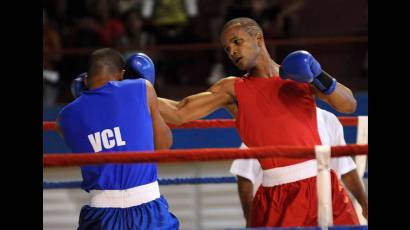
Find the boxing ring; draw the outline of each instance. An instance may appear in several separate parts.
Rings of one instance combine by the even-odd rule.
[[[157,162],[159,165],[164,164],[172,164],[175,170],[179,170],[177,164],[185,164],[189,165],[193,162],[201,162],[199,164],[208,164],[212,162],[245,158],[284,157],[311,159],[317,159],[318,165],[318,184],[323,187],[324,197],[326,197],[327,186],[330,186],[330,178],[328,178],[328,165],[330,157],[351,156],[355,156],[358,171],[360,176],[367,178],[368,176],[365,171],[368,151],[367,138],[367,133],[368,127],[367,116],[361,116],[357,117],[338,117],[343,126],[358,126],[357,139],[357,143],[344,146],[317,146],[307,147],[291,146],[257,147],[247,149],[231,148],[212,148],[163,150],[155,151],[155,154],[147,154],[153,152],[113,152],[101,154],[80,153],[72,154],[69,153],[43,154],[43,166],[45,170],[50,169],[60,169],[66,167],[76,167],[89,164],[120,163],[149,162]],[[178,190],[178,186],[209,185],[230,184],[235,187],[236,178],[231,176],[217,176],[199,177],[197,173],[196,176],[190,177],[183,176],[173,178],[158,178],[162,194],[165,187],[172,186]],[[200,120],[189,122],[179,126],[169,125],[172,129],[182,129],[186,128],[193,129],[216,128],[235,128],[234,120],[230,119],[212,119],[210,120]],[[323,211],[319,204],[319,222],[321,227],[313,228],[257,228],[260,229],[367,229],[367,225],[355,226],[344,226],[332,227],[332,221],[327,217],[331,211],[331,207],[323,207]],[[57,180],[51,181],[43,180],[43,190],[74,189],[79,189],[81,181],[77,180]],[[184,228],[183,220],[181,220],[181,229],[244,229],[242,228],[229,228],[216,226],[208,228],[197,225],[193,227]],[[43,122],[43,131],[55,131],[55,122]],[[165,194],[170,204],[170,210],[173,212],[172,198]],[[237,198],[236,202],[239,202],[237,193],[233,194]],[[244,221],[238,225],[244,227]],[[159,177],[163,174],[159,169]],[[186,172],[179,172],[181,176]],[[229,167],[224,170],[229,172]],[[179,213],[174,213],[177,217]]]

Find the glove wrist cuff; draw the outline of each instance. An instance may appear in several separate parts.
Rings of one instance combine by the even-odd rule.
[[[322,69],[322,71],[319,76],[318,76],[312,81],[313,85],[317,88],[323,93],[327,95],[329,95],[334,92],[334,91],[336,88],[336,83],[337,83],[336,79],[324,71]]]

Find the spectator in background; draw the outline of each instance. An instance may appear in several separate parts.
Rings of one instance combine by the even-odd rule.
[[[69,1],[72,5],[71,9],[84,9],[82,14],[73,18],[73,25],[68,39],[69,47],[78,48],[114,47],[118,46],[124,33],[124,27],[121,21],[115,18],[117,12],[116,1],[110,0],[87,0],[76,3],[78,1]],[[69,88],[70,83],[73,79],[73,76],[77,75],[87,68],[88,62],[87,56],[82,55],[73,57],[68,56],[65,61],[65,73],[64,80],[66,87],[65,89],[66,95],[70,96],[69,100],[72,100]]]
[[[68,15],[67,10],[67,1],[65,0],[44,0],[44,9],[46,10],[47,14],[47,18],[55,23],[55,26],[58,31],[63,34],[65,31],[66,26],[68,23],[70,15]]]
[[[121,37],[124,33],[124,29],[123,25],[121,21],[113,17],[113,13],[116,8],[114,7],[113,3],[108,0],[88,0],[86,3],[87,11],[89,15],[85,17],[80,20],[78,28],[80,32],[78,37],[80,45],[82,43],[81,39],[89,39],[89,34],[93,37],[90,41],[95,44],[89,44],[90,47],[96,47],[100,46],[111,47],[118,45]]]
[[[123,47],[127,47],[127,50],[124,57],[128,57],[128,53],[134,53],[134,52],[145,48],[148,43],[148,35],[143,29],[144,23],[141,17],[138,9],[132,8],[123,14],[123,20],[125,28],[125,32],[120,40],[120,45]]]
[[[140,9],[142,4],[142,0],[118,0],[118,5],[117,3],[118,9],[118,11],[120,15],[123,15],[129,11],[133,9]]]
[[[190,18],[194,18],[198,13],[197,5],[195,0],[159,0],[155,1],[151,0],[145,0],[143,6],[143,16],[149,18],[151,20],[156,38],[158,43],[175,43],[184,42],[190,38],[185,37],[186,30],[189,29],[189,22]]]
[[[201,9],[204,8],[206,9],[200,12],[204,12],[203,18],[208,21],[209,26],[208,31],[210,32],[208,36],[210,36],[208,39],[209,42],[218,43],[220,42],[220,31],[225,22],[225,15],[228,7],[232,5],[232,0],[227,0],[218,2],[218,7],[204,7],[206,6],[215,4],[215,0],[204,0],[200,2],[202,5]],[[225,55],[218,49],[214,49],[210,55],[211,68],[210,69],[209,75],[207,79],[207,83],[211,85],[221,78],[225,77],[224,64],[223,66]]]
[[[71,39],[70,41],[71,32],[76,25],[78,24],[78,20],[86,15],[86,6],[85,1],[78,1],[56,0],[44,0],[44,7],[48,14],[48,18],[54,22],[56,26],[56,28],[59,32],[62,37],[64,46],[70,45]]]
[[[57,65],[61,58],[59,53],[62,47],[60,35],[50,21],[48,20],[46,12],[43,9],[43,87],[43,104],[46,106],[51,106],[55,104],[58,96],[59,90],[59,86],[60,74],[57,69]]]
[[[152,42],[158,45],[188,43],[195,41],[196,37],[193,35],[192,22],[198,14],[197,0],[144,0],[142,6],[142,17],[149,20],[147,21],[151,24],[150,31],[152,35]],[[182,68],[192,63],[192,57],[187,57],[181,52],[177,53],[170,51],[161,51],[161,55],[156,58],[157,76],[157,83],[161,85],[164,80],[168,84],[182,84],[186,83],[185,80],[189,79],[188,73],[186,71],[190,68]],[[156,54],[150,54],[154,56]]]
[[[268,31],[267,38],[281,38],[283,37],[288,38],[292,36],[292,31],[296,25],[298,11],[301,10],[305,3],[305,0],[251,0],[246,8],[243,13],[248,14],[253,18],[260,24],[263,29]],[[232,19],[228,14],[227,20]],[[235,14],[235,11],[232,13]]]

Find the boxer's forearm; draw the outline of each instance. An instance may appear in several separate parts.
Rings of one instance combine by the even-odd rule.
[[[251,181],[243,177],[239,176],[237,176],[238,182],[238,191],[241,204],[243,210],[243,214],[245,218],[245,219],[248,223],[251,208],[253,199],[253,185]]]
[[[359,177],[357,170],[355,169],[341,176],[344,183],[347,188],[358,201],[360,205],[361,205],[364,212],[365,218],[367,218],[367,214],[368,200],[367,196],[366,196],[364,188],[360,178]]]
[[[164,98],[162,98],[158,97],[158,103],[159,111],[165,122],[174,124],[178,124],[182,123],[179,117],[177,112],[178,110],[177,106],[179,102]]]
[[[202,92],[194,95],[189,96],[185,98],[179,102],[167,99],[162,98],[158,98],[159,104],[160,112],[166,122],[178,125],[184,123],[202,118],[208,115],[213,112],[217,109],[222,107],[226,105],[229,99],[228,95],[221,93],[206,92]]]
[[[344,113],[352,113],[356,111],[357,103],[353,95],[351,90],[345,86],[337,82],[336,88],[334,92],[329,95],[326,95],[322,93],[316,88],[313,85],[312,87],[314,90],[315,95],[319,97],[322,100],[326,102],[339,112]]]
[[[217,93],[206,91],[208,92],[197,93],[199,94],[192,95],[183,99],[177,106],[177,113],[182,123],[188,122],[202,118],[210,114],[216,110],[216,109],[224,107],[227,103],[230,98],[227,94],[221,93]]]

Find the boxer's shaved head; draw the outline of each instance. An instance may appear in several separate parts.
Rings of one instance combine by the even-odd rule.
[[[244,71],[248,71],[255,67],[258,58],[261,52],[267,52],[264,41],[262,29],[261,28],[256,21],[250,18],[241,17],[230,20],[226,23],[223,28],[220,39],[225,51],[235,66]]]
[[[93,52],[90,57],[89,61],[89,65],[87,75],[87,85],[90,89],[96,87],[100,86],[104,84],[109,81],[113,81],[122,80],[126,63],[124,59],[121,54],[117,51],[113,49],[109,48],[102,48],[104,49],[99,49]]]
[[[259,32],[262,36],[263,34],[262,30],[261,28],[256,21],[250,18],[242,17],[238,17],[240,18],[236,18],[229,21],[225,24],[222,30],[222,35],[223,33],[223,32],[232,27],[237,26],[245,30],[249,35],[254,36],[258,34]]]
[[[95,51],[92,53],[89,61],[88,76],[89,77],[91,77],[100,73],[104,71],[110,74],[114,74],[124,69],[125,67],[125,61],[122,56],[119,52],[113,49],[108,48],[104,48]]]

